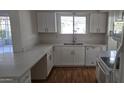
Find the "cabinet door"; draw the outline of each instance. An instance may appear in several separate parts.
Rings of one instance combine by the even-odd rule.
[[[74,47],[73,46],[71,47],[72,46],[67,47],[69,46],[65,46],[63,47],[62,48],[62,52],[61,50],[62,56],[61,54],[62,60],[61,59],[62,65],[74,65]]]
[[[37,80],[46,79],[47,77],[47,56],[45,55],[44,57],[39,60],[40,61],[36,63],[31,69],[31,79],[33,80]]]
[[[51,32],[50,33],[58,31],[56,29],[56,14],[54,12],[50,12],[46,14],[48,15],[46,17],[47,25],[47,32]]]
[[[85,62],[85,48],[83,47],[76,47],[78,46],[74,47],[74,65],[84,66]]]
[[[106,18],[106,14],[102,13],[93,13],[95,14],[91,14],[90,17],[90,33],[105,33],[106,31],[106,23],[107,25],[106,21],[107,19]]]
[[[97,59],[101,50],[101,47],[94,47],[90,46],[92,47],[86,47],[86,66],[95,66],[96,64]]]
[[[55,57],[54,55],[55,61],[55,65],[61,66],[74,65],[74,60],[73,62],[74,54],[74,50],[72,45],[72,47],[70,46],[57,46],[59,47],[55,47]]]
[[[99,18],[98,20],[98,14],[91,14],[90,17],[90,33],[98,33],[98,22]]]
[[[47,74],[48,76],[54,64],[53,63],[53,48],[51,48],[47,54]]]
[[[62,49],[61,46],[55,46],[54,49],[54,65],[56,66],[57,65],[61,65],[62,63],[61,64],[62,56],[61,58],[62,52],[61,53]]]
[[[56,14],[53,12],[38,12],[37,14],[38,28],[38,32],[43,32],[47,33],[56,32]]]
[[[38,32],[46,32],[47,30],[47,20],[46,15],[47,17],[47,12],[38,12],[37,15],[38,28]]]

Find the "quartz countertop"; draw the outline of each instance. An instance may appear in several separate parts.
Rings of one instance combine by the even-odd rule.
[[[65,44],[44,44],[36,46],[29,50],[22,52],[12,54],[8,53],[4,54],[5,55],[0,55],[0,78],[17,78],[24,74],[27,71],[41,59],[49,50],[50,49],[54,46],[62,46]],[[85,44],[85,43],[82,45],[73,45],[76,46],[101,46],[105,44]]]
[[[40,45],[36,46],[29,50],[24,52],[17,53],[11,54],[7,53],[3,55],[0,56],[0,78],[17,78],[24,74],[27,71],[35,64],[48,52],[50,48],[52,48],[53,45],[46,44],[44,45]]]

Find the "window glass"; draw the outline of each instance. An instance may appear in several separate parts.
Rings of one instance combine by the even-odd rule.
[[[86,16],[74,16],[74,20],[73,20],[73,16],[61,16],[61,34],[73,34],[73,23],[74,21],[74,33],[77,34],[85,34],[86,32]]]
[[[1,55],[1,54],[8,53],[12,53],[13,52],[12,43],[11,30],[10,22],[10,18],[7,16],[0,16],[0,57]]]
[[[86,17],[74,17],[74,33],[79,34],[85,34],[86,32]]]
[[[61,33],[64,34],[72,34],[73,32],[73,17],[71,16],[61,16]]]

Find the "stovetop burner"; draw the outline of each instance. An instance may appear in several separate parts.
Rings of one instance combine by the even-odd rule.
[[[106,65],[110,68],[113,69],[114,68],[115,60],[111,59],[113,58],[107,57],[101,57],[101,58]],[[120,57],[117,58],[116,69],[119,69],[120,59]]]

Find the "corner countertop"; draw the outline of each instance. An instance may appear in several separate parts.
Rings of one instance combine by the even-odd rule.
[[[43,45],[39,45],[34,47],[33,48],[26,51],[12,54],[7,53],[3,55],[0,55],[0,78],[14,78],[12,79],[16,78],[15,79],[20,77],[21,76],[27,71],[41,59],[49,50],[50,49],[54,46],[62,46],[65,44],[41,44]],[[82,46],[100,46],[104,44],[102,44],[85,44]],[[79,46],[78,44],[77,46]]]
[[[11,54],[8,53],[1,56],[0,57],[0,78],[17,78],[24,74],[27,71],[42,58],[49,50],[49,49],[53,47],[53,45],[46,44],[44,45],[40,45],[36,46],[31,49],[24,52],[17,53]]]

